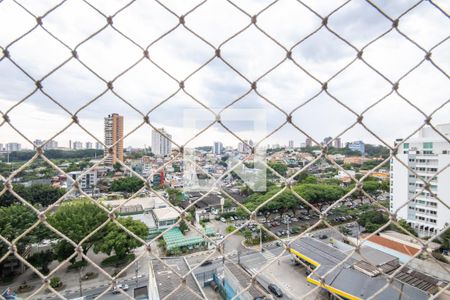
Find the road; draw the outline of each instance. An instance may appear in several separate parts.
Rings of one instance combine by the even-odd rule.
[[[279,262],[273,260],[283,252],[283,248],[272,244],[264,247],[265,251],[261,252],[250,250],[245,250],[238,255],[234,253],[228,258],[237,263],[252,276],[259,271],[270,262],[273,262],[256,277],[258,283],[265,288],[268,293],[268,283],[274,283],[280,287],[283,292],[283,297],[276,299],[297,299],[299,295],[304,295],[314,288],[307,283],[305,273],[303,268],[297,266],[292,262],[291,257],[288,252],[284,252],[279,258]],[[214,259],[210,265],[204,266],[199,266],[194,270],[195,274],[200,274],[223,267],[221,259]],[[314,293],[309,299],[316,299],[318,293]],[[195,260],[191,267],[196,267],[199,263]]]
[[[133,292],[136,287],[140,287],[148,285],[147,275],[143,275],[139,278],[138,285],[136,285],[136,281],[134,280],[119,281],[119,283],[125,284],[124,283],[128,284],[129,288],[126,292],[132,299],[134,295]],[[105,283],[100,287],[89,289],[83,291],[83,295],[86,300],[90,300],[93,299],[107,289],[108,289],[109,285]],[[111,289],[100,299],[111,300],[128,299],[121,294],[113,294]],[[75,291],[67,292],[63,293],[64,297],[71,299],[75,299],[80,297],[79,290]],[[36,299],[41,299],[52,300],[61,299],[58,297],[53,297],[49,295],[47,298],[41,297]]]

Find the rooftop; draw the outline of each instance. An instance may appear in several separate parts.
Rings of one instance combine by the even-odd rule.
[[[184,258],[178,257],[174,258],[162,258],[163,261],[179,274],[175,273],[165,265],[158,260],[155,259],[151,261],[154,275],[153,277],[155,281],[150,283],[156,286],[160,299],[171,299],[175,300],[184,299],[203,299],[204,297],[197,283],[192,274],[186,277],[186,281],[183,285],[182,279],[177,275],[182,276],[188,272],[189,272],[189,268]]]
[[[379,245],[383,246],[410,256],[412,256],[416,254],[416,253],[420,251],[418,248],[412,247],[399,242],[397,242],[387,238],[375,235],[370,237],[369,236],[368,240]]]
[[[171,220],[176,219],[181,216],[180,215],[178,211],[171,207],[166,207],[162,208],[158,208],[153,210],[154,217],[159,221]]]
[[[332,289],[341,296],[351,299],[356,298],[366,299],[372,296],[387,284],[387,275],[381,274],[381,270],[388,273],[398,268],[399,264],[394,257],[375,249],[367,249],[368,247],[362,247],[359,254],[353,255],[346,260],[348,255],[341,251],[327,244],[315,239],[307,237],[303,237],[298,239],[291,244],[291,252],[306,261],[315,266],[315,274],[311,273],[306,280],[320,286],[320,276],[324,275],[343,261],[346,261],[339,266],[325,277],[325,286],[328,290]],[[427,281],[415,275],[415,280],[409,280],[406,284],[398,274],[392,283],[373,299],[413,299],[417,300],[424,299],[428,299],[431,288],[421,289]]]

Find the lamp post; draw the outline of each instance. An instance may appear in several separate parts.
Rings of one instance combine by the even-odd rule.
[[[263,249],[262,246],[262,231],[261,226],[259,226],[260,236],[260,251],[261,253]]]

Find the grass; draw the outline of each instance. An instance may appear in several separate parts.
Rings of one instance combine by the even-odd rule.
[[[135,259],[135,255],[133,254],[129,254],[124,257],[125,258],[120,258],[114,255],[107,258],[102,261],[101,264],[102,267],[118,267],[127,265],[129,263]]]

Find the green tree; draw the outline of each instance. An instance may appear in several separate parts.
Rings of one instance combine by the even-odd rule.
[[[107,213],[93,203],[86,201],[72,201],[61,205],[56,212],[48,217],[48,222],[59,231],[63,233],[77,244],[95,229],[107,220]],[[67,258],[65,255],[74,253],[73,247],[64,240],[61,240],[57,246],[56,254],[59,260]],[[83,243],[83,251],[85,255],[100,236],[96,234]]]
[[[404,234],[404,232],[401,228],[405,229],[406,230],[415,236],[417,236],[417,234],[413,228],[408,224],[406,220],[402,219],[398,220],[398,222],[399,226],[395,225],[397,224],[392,224],[391,227],[391,229],[399,232]]]
[[[117,163],[114,163],[113,168],[115,172],[118,172],[122,170],[122,166],[119,162],[115,162]]]
[[[142,180],[137,177],[132,176],[134,177],[126,177],[114,180],[111,185],[110,190],[116,192],[121,192],[134,193],[141,189],[143,187],[144,183]]]
[[[35,223],[37,222],[37,215],[28,207],[21,204],[15,204],[5,207],[0,207],[0,235],[10,241],[12,241]],[[16,243],[18,252],[19,254],[23,253],[28,244],[40,241],[48,231],[44,225],[40,225]],[[8,249],[6,243],[0,243],[0,257],[6,253]]]
[[[250,240],[252,238],[252,234],[251,230],[250,230],[247,228],[246,228],[242,230],[242,234],[243,236],[246,240]]]
[[[49,185],[37,184],[26,187],[20,184],[15,184],[13,187],[14,192],[15,192],[30,203],[33,204],[37,204],[45,207],[52,204],[65,194],[65,189],[55,188]],[[6,206],[10,205],[19,201],[10,193],[8,192],[0,196],[0,206]],[[3,189],[3,185],[0,183],[0,190]]]
[[[49,264],[56,258],[53,252],[54,251],[49,250],[42,252],[38,252],[32,255],[27,259],[31,264],[39,269],[44,274],[48,274],[49,272],[49,267],[48,269]]]
[[[303,199],[316,206],[320,209],[325,205],[336,201],[345,195],[346,191],[345,189],[339,186],[332,185],[318,184],[301,184],[294,187],[295,192],[299,194]],[[309,211],[308,207],[305,208]]]
[[[113,251],[118,258],[119,259],[125,258],[130,252],[133,249],[141,246],[141,242],[136,239],[124,231],[124,230],[114,223],[110,222],[103,231],[102,236],[98,239],[96,241],[94,245],[94,253],[102,252],[110,256]],[[130,217],[126,218],[119,218],[118,222],[142,239],[146,239],[148,236],[148,228],[142,221],[134,220]]]
[[[278,162],[274,162],[276,163],[270,163],[269,166],[279,174],[282,176],[286,176],[288,168],[286,165]],[[274,174],[269,170],[267,171],[269,176],[277,176]]]

